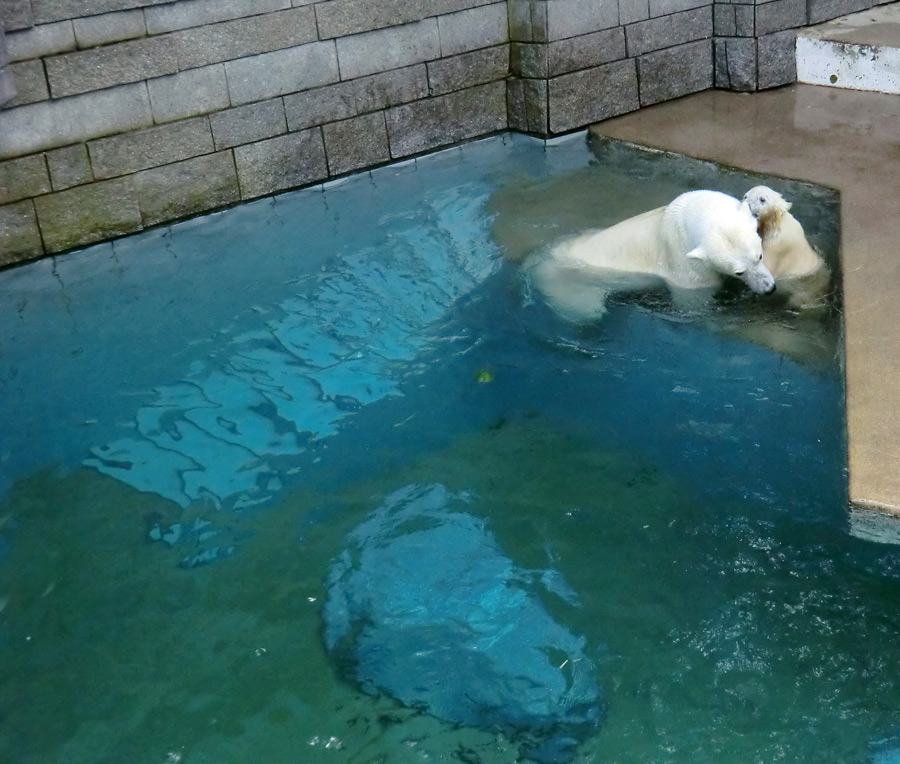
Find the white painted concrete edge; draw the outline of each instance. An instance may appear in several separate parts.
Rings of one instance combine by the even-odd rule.
[[[802,83],[895,94],[900,94],[900,48],[880,47],[811,38],[802,35],[797,38],[796,52],[798,81]]]

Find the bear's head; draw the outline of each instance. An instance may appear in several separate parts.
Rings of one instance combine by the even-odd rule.
[[[743,197],[743,201],[757,220],[758,232],[761,238],[765,241],[777,233],[781,225],[783,216],[791,209],[792,204],[785,200],[781,194],[766,186],[761,186],[752,187]]]
[[[775,279],[763,262],[763,254],[762,241],[757,231],[757,220],[746,203],[742,202],[734,215],[730,214],[717,221],[705,245],[697,248],[688,253],[688,257],[702,260],[721,275],[736,277],[745,283],[756,294],[770,294],[775,291]]]

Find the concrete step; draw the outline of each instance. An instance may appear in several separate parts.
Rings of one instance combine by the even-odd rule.
[[[798,82],[804,83],[895,94],[900,94],[900,1],[845,16],[802,30],[798,33],[796,49]]]

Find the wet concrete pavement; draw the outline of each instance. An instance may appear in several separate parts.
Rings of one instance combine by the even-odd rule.
[[[849,494],[852,505],[900,513],[900,252],[900,96],[800,84],[752,94],[710,90],[603,122],[592,127],[597,134],[736,166],[748,170],[810,181],[837,189],[841,194],[841,255],[844,287]]]

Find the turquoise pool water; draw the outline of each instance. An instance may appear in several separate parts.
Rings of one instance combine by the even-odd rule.
[[[699,186],[739,194],[762,179],[690,160],[612,143],[590,144],[583,135],[555,143],[505,136],[0,273],[0,471],[0,762],[484,762],[890,762],[900,744],[899,552],[848,534],[839,300],[815,315],[797,316],[775,301],[727,289],[702,311],[681,314],[660,295],[622,296],[597,325],[567,325],[533,295],[517,264],[528,254],[576,230],[610,224]],[[762,178],[786,195],[814,243],[836,261],[838,199],[827,189]]]

